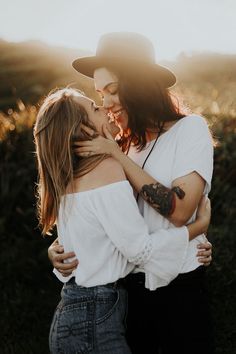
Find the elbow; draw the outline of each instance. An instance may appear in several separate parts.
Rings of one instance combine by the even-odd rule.
[[[184,215],[179,215],[175,216],[172,216],[170,220],[173,225],[177,227],[181,227],[185,225],[186,225],[187,222],[189,218],[184,217]]]
[[[181,227],[185,225],[185,222],[181,220],[175,220],[171,222],[175,225],[173,226],[180,227]]]

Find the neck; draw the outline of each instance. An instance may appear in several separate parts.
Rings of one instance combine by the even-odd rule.
[[[157,135],[158,135],[158,131],[157,130],[152,128],[148,128],[146,131],[146,138],[147,142],[149,142],[155,139],[156,139]],[[162,134],[169,130],[177,121],[177,120],[173,121],[169,121],[164,123],[163,130],[161,134]]]
[[[156,138],[158,134],[158,132],[147,130],[146,133],[146,141],[149,142],[155,139],[156,139]]]

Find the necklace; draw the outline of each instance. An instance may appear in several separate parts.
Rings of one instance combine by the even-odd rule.
[[[156,137],[152,147],[146,157],[141,167],[143,170],[144,168],[146,163],[152,152],[153,151],[159,137],[163,131],[163,125],[160,129],[159,133],[157,135],[157,137]],[[126,155],[128,155],[130,149],[131,143],[131,139],[129,142],[128,148],[126,152]],[[137,193],[136,200],[137,204],[138,203],[139,197],[139,193]]]
[[[152,147],[146,157],[141,167],[143,170],[144,168],[146,163],[152,152],[153,151],[158,139],[158,136],[159,138],[161,131],[157,136]],[[138,203],[139,197],[139,193],[137,193],[136,200],[137,204]]]

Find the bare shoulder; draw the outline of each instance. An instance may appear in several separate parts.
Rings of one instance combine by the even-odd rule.
[[[76,191],[84,191],[93,189],[101,187],[110,184],[126,180],[127,179],[125,175],[124,171],[120,163],[113,158],[110,157],[105,159],[101,162],[91,171],[81,178],[75,179],[75,187]]]
[[[111,183],[119,181],[126,180],[126,177],[123,168],[119,162],[110,156],[109,158],[104,159],[92,172],[94,173],[101,178],[104,182]]]

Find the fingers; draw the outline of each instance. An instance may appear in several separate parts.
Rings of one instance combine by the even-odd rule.
[[[67,277],[71,275],[74,269],[77,269],[75,268],[71,270],[65,271],[61,269],[57,269],[61,274],[63,277]]]
[[[203,195],[200,200],[199,204],[198,205],[198,211],[210,210],[211,208],[211,203],[209,198],[205,195]]]
[[[212,245],[208,240],[207,242],[202,244],[202,246],[203,244],[205,248],[208,249],[212,250]]]
[[[83,124],[81,124],[81,129],[85,131],[83,132],[85,132],[92,137],[94,136],[95,132],[94,130],[87,126]]]
[[[54,241],[50,246],[48,249],[48,256],[49,260],[53,263],[55,258],[56,257],[60,254],[64,252],[64,250],[62,246],[57,243],[59,242]]]
[[[94,141],[92,140],[86,140],[84,141],[77,141],[73,142],[73,147],[82,147],[82,146],[86,147],[90,147],[94,145]]]
[[[59,269],[63,271],[71,271],[76,268],[77,268],[78,264],[79,263],[77,259],[76,259],[72,261],[67,263],[63,263],[63,260],[62,260],[58,258],[54,260],[53,264],[55,268],[59,270]]]
[[[94,155],[93,153],[87,152],[79,152],[79,154],[76,150],[76,153],[77,155],[82,157],[86,157]]]
[[[69,263],[64,263],[60,261],[55,260],[53,263],[55,269],[56,268],[58,271],[63,272],[67,272],[67,271],[71,272],[75,269],[77,268],[78,264],[78,260],[75,260]]]
[[[75,154],[82,157],[86,157],[91,156],[98,154],[98,152],[94,151],[90,151],[94,148],[86,146],[88,147],[78,147],[74,149]],[[95,148],[94,149],[95,151]]]
[[[212,260],[212,256],[208,256],[210,257],[200,258],[198,259],[199,263],[200,263],[205,266],[209,266],[211,264]]]
[[[54,267],[55,268],[64,276],[66,277],[70,275],[77,267],[79,262],[76,258],[71,261],[68,260],[71,259],[75,257],[75,253],[74,252],[70,252],[64,253],[64,249],[63,246],[59,245],[58,240],[59,239],[56,239],[49,248],[48,251],[48,255],[49,259]],[[67,261],[65,264],[64,261]]]
[[[210,257],[212,255],[212,251],[210,250],[201,250],[203,251],[198,251],[197,256],[198,257]]]
[[[54,264],[54,268],[56,268],[62,275],[62,276],[66,277],[68,276],[77,268],[78,264],[78,260],[75,260],[69,263],[63,263],[59,261],[55,261]]]
[[[199,263],[200,263],[205,266],[209,266],[211,264],[212,260],[212,244],[208,241],[203,243],[202,243],[197,246],[199,250],[197,254],[198,259]]]
[[[199,251],[198,250],[197,257],[208,257],[212,255],[212,245],[211,243],[207,241],[207,242],[202,243],[198,244],[198,246],[197,247]]]
[[[199,243],[197,246],[198,249],[211,249],[212,251],[212,244],[208,241],[207,241],[203,243]]]
[[[79,146],[81,147],[77,147],[73,150],[77,153],[78,151],[78,153],[91,152],[92,148],[91,146]]]
[[[114,141],[114,139],[109,130],[106,124],[103,124],[102,127],[103,132],[106,138],[110,140]]]
[[[71,269],[77,267],[78,263],[78,261],[79,260],[75,259],[72,261],[68,262],[68,260],[74,257],[76,257],[75,256],[74,252],[72,252],[62,253],[62,254],[54,252],[51,256],[50,258],[53,265],[56,269],[60,269],[65,270]],[[64,261],[67,260],[67,261],[65,264]]]
[[[66,259],[67,261],[71,258],[74,258],[75,257],[75,253],[73,252],[66,252],[68,253],[64,253],[55,255],[54,259],[56,260],[54,261],[60,262],[64,262]],[[67,264],[69,264],[68,262]]]

